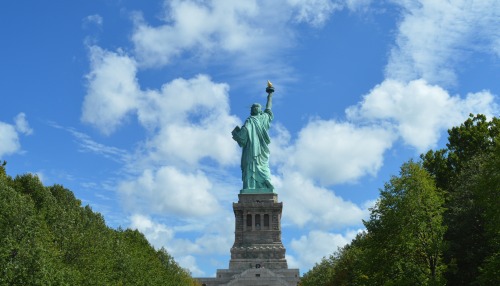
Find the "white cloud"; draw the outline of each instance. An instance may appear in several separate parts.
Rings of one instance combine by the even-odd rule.
[[[403,7],[403,19],[399,25],[399,32],[396,39],[396,45],[391,51],[389,62],[386,68],[386,74],[388,78],[406,81],[422,78],[432,83],[438,83],[448,85],[456,83],[456,75],[454,69],[457,64],[466,59],[468,54],[475,51],[490,53],[497,51],[500,38],[498,31],[498,11],[500,11],[500,2],[495,0],[475,1],[460,0],[456,1],[442,1],[426,0],[410,1],[393,1]],[[487,49],[479,50],[481,46]]]
[[[196,262],[196,258],[194,256],[190,255],[185,255],[187,256],[178,257],[176,260],[179,264],[182,267],[189,270],[190,271],[192,276],[195,277],[199,277],[204,275],[205,274],[198,266]]]
[[[331,120],[312,120],[301,130],[285,164],[289,168],[297,169],[306,176],[318,180],[324,185],[330,185],[355,181],[365,175],[375,175],[382,165],[384,152],[391,147],[394,137],[390,131],[378,126],[356,126],[350,123]]]
[[[227,232],[222,233],[212,234],[205,234],[198,237],[193,241],[186,239],[179,239],[173,240],[170,244],[170,251],[177,256],[194,255],[204,256],[217,255],[221,255],[228,254],[232,245],[234,242],[234,237],[233,233]],[[228,229],[234,229],[234,224],[232,225],[227,225]],[[205,228],[206,231],[210,228]]]
[[[308,271],[307,270],[307,269],[301,267],[300,263],[295,257],[295,256],[289,254],[289,250],[285,255],[286,261],[287,259],[287,264],[289,269],[301,269],[301,271],[305,272],[304,270]]]
[[[492,40],[493,52],[498,56],[496,57],[500,57],[500,36],[496,38],[497,39]]]
[[[82,121],[92,124],[99,128],[104,134],[111,134],[120,125],[127,114],[134,110],[137,106],[140,95],[140,91],[136,77],[136,64],[133,59],[123,54],[106,51],[96,46],[91,46],[90,51],[91,71],[87,76],[88,84],[87,93],[83,102],[82,115]]]
[[[19,134],[29,135],[33,133],[33,130],[31,129],[24,113],[19,113],[14,119],[14,125],[13,125],[0,121],[0,157],[7,155],[16,153],[21,151],[21,145],[19,139]]]
[[[287,129],[281,124],[278,122],[272,124],[272,128],[270,130],[270,134],[272,138],[271,142],[269,146],[272,156],[272,160],[269,160],[271,164],[277,165],[287,161],[290,155],[291,149],[292,148],[291,143],[291,135]]]
[[[430,148],[435,146],[440,136],[441,132],[463,121],[471,113],[482,113],[488,115],[495,114],[497,107],[494,101],[494,96],[487,91],[468,94],[464,100],[458,96],[450,96],[447,91],[436,85],[429,85],[425,80],[415,80],[406,84],[395,80],[386,80],[370,91],[358,105],[349,107],[346,111],[347,117],[354,121],[365,120],[372,122],[382,122],[386,124],[392,124],[400,137],[409,145],[417,148],[418,152],[423,152]]]
[[[226,231],[235,226],[224,223],[221,224],[226,228],[221,232],[213,232],[211,225],[215,224],[212,218],[208,219],[207,223],[202,226],[198,225],[196,230],[191,230],[190,232],[196,231],[204,234],[192,241],[188,239],[178,238],[175,235],[181,232],[175,227],[168,227],[167,225],[153,221],[152,217],[135,213],[130,218],[130,228],[139,230],[144,234],[152,245],[158,249],[164,247],[168,252],[174,256],[185,256],[191,254],[203,255],[218,254],[227,254],[235,237],[230,237],[231,231]]]
[[[30,135],[34,132],[33,131],[30,127],[28,121],[26,120],[26,116],[24,113],[20,113],[14,118],[16,130],[21,133],[26,135]]]
[[[150,214],[154,213],[159,214],[174,214],[180,216],[201,216],[215,213],[220,209],[216,199],[212,193],[212,185],[204,173],[199,171],[195,173],[184,173],[171,166],[163,166],[156,171],[150,170],[146,170],[136,179],[123,182],[118,186],[118,190],[128,209],[142,212]]]
[[[164,24],[156,27],[150,26],[139,16],[135,17],[135,29],[132,39],[134,43],[136,54],[141,63],[146,66],[164,65],[169,63],[171,59],[185,51],[193,51],[203,54],[215,52],[222,53],[242,53],[248,56],[257,57],[275,45],[279,45],[281,36],[270,32],[264,28],[270,20],[281,18],[279,17],[265,19],[269,12],[264,9],[265,5],[259,4],[255,1],[238,1],[216,0],[207,2],[191,1],[165,1],[165,13]]]
[[[3,122],[0,122],[0,134],[2,134],[2,136],[0,136],[0,156],[2,156],[15,153],[20,150],[21,146],[20,147],[19,137],[14,126]]]
[[[177,238],[176,234],[181,231],[176,231],[176,228],[170,228],[164,224],[155,222],[152,218],[139,214],[133,214],[130,218],[130,228],[139,230],[156,249],[163,247],[169,252],[182,267],[188,269],[196,276],[201,276],[205,274],[199,268],[196,261],[196,256],[205,256],[225,254],[229,253],[230,248],[234,240],[232,229],[234,225],[234,220],[229,221],[225,221],[223,216],[216,218],[210,218],[208,222],[203,227],[197,226],[196,232],[205,233],[193,240],[182,238]]]
[[[228,97],[229,88],[227,84],[214,84],[207,75],[199,75],[189,80],[179,78],[163,85],[159,91],[155,90],[149,90],[145,93],[144,100],[140,107],[138,116],[140,121],[146,126],[152,126],[156,127],[162,124],[177,122],[184,122],[192,117],[204,116],[203,117],[219,116],[219,114],[223,114],[229,110]]]
[[[353,12],[366,11],[369,7],[372,1],[373,0],[286,0],[293,12],[294,20],[300,23],[306,23],[314,27],[322,27],[330,18],[332,14],[343,9],[347,9]]]
[[[367,10],[373,0],[345,0],[345,4],[350,11],[355,11],[353,12],[359,11]]]
[[[329,0],[287,0],[288,4],[295,10],[295,20],[299,22],[305,22],[318,27],[323,25],[329,18],[332,13],[336,10],[342,9],[342,5],[338,3],[335,3]]]
[[[165,225],[153,222],[149,217],[139,214],[135,214],[130,217],[130,229],[136,229],[143,233],[147,237],[148,241],[158,249],[162,247],[165,243],[173,239],[174,235],[174,231],[166,226]]]
[[[150,129],[159,130],[148,142],[148,147],[151,151],[150,157],[154,160],[180,160],[193,165],[203,158],[208,157],[223,165],[233,164],[237,161],[238,153],[237,146],[231,138],[228,130],[232,130],[240,122],[238,118],[229,114],[228,85],[214,83],[206,76],[200,75],[189,80],[181,79],[176,79],[169,83],[162,86],[160,91],[147,91],[138,109],[139,122]]]
[[[347,201],[336,195],[330,190],[316,186],[310,179],[304,177],[298,172],[287,171],[282,178],[274,177],[273,181],[279,190],[282,200],[286,202],[286,208],[283,209],[285,221],[289,221],[300,227],[317,228],[327,229],[333,227],[338,228],[346,226],[360,224],[362,219],[367,217],[368,213],[366,209],[363,209],[351,202]]]
[[[315,263],[320,262],[322,258],[330,255],[337,251],[338,247],[342,247],[353,240],[361,230],[349,230],[343,234],[323,232],[323,231],[310,231],[307,236],[305,234],[298,239],[292,240],[290,244],[291,248],[297,255],[293,259],[294,263],[304,271],[313,267]]]
[[[103,23],[103,17],[98,14],[92,14],[94,15],[89,15],[84,18],[83,21],[84,26],[88,25],[89,24],[94,24],[100,27]]]
[[[51,123],[53,127],[65,130],[72,134],[77,141],[79,145],[81,152],[90,152],[104,156],[106,158],[122,163],[126,163],[130,161],[132,156],[125,150],[116,147],[110,146],[105,145],[95,141],[88,135],[78,131],[72,128],[67,128]]]
[[[130,228],[139,230],[156,249],[163,247],[169,252],[180,266],[192,272],[196,277],[204,274],[197,265],[195,257],[185,253],[190,253],[197,246],[189,242],[190,241],[174,239],[174,231],[163,224],[153,222],[149,217],[138,214],[133,214],[130,219]]]

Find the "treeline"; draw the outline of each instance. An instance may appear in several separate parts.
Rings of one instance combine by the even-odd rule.
[[[367,231],[360,234],[350,243],[315,265],[302,279],[302,286],[341,285],[500,285],[500,119],[494,118],[489,121],[482,115],[471,115],[464,123],[449,130],[448,142],[445,149],[427,151],[418,162],[409,161],[403,164],[399,176],[393,176],[380,192],[380,196],[367,221],[363,221]]]
[[[185,285],[198,285],[186,270],[182,269],[164,249],[155,250],[138,230],[108,228],[101,214],[94,212],[88,205],[84,207],[71,191],[60,185],[45,187],[36,175],[26,174],[12,178],[6,174],[5,163],[0,168],[0,285],[170,285],[174,286]]]

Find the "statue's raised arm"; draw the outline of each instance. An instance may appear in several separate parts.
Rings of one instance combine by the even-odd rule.
[[[266,107],[263,113],[261,109],[261,105],[257,103],[253,104],[251,108],[251,114],[247,119],[242,127],[236,126],[232,133],[233,138],[242,149],[241,165],[243,186],[241,193],[266,193],[273,192],[274,188],[271,182],[271,176],[269,166],[269,158],[270,152],[268,146],[270,143],[270,138],[268,132],[270,124],[273,119],[273,114],[271,110],[272,106],[272,95],[275,90],[270,81],[265,91],[268,93]]]
[[[268,92],[266,107],[266,111],[267,109],[271,110],[272,106],[272,96],[274,91],[274,87],[273,87],[271,82],[268,79],[268,85],[266,89],[267,94]]]

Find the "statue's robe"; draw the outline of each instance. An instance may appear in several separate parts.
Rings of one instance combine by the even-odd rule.
[[[243,189],[273,189],[271,182],[271,176],[269,166],[269,158],[270,152],[268,146],[270,143],[270,138],[268,132],[270,124],[273,119],[273,115],[270,109],[266,109],[264,112],[257,115],[251,115],[246,121],[241,129],[237,128],[233,131],[233,138],[243,150],[242,152],[241,163],[243,185]]]

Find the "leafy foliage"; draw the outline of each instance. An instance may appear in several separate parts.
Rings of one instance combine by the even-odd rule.
[[[367,242],[367,254],[370,258],[368,270],[376,285],[443,285],[442,273],[445,267],[442,261],[442,253],[445,245],[443,239],[445,229],[443,225],[444,199],[442,192],[437,188],[429,173],[418,164],[410,161],[401,167],[401,173],[399,177],[393,177],[381,192],[381,197],[371,212],[370,220],[365,223],[369,236]]]
[[[96,213],[88,206],[82,207],[80,201],[75,198],[72,192],[59,185],[45,187],[36,176],[29,174],[18,176],[13,179],[5,173],[5,164],[0,167],[0,263],[0,285],[198,285],[186,270],[182,269],[164,249],[155,250],[138,230],[115,230],[107,227],[101,214]]]
[[[492,118],[489,122],[484,115],[471,115],[464,123],[447,131],[449,135],[447,147],[436,151],[431,150],[421,156],[421,161],[417,163],[411,161],[402,165],[400,175],[392,177],[381,192],[376,206],[372,209],[370,218],[365,224],[367,231],[329,257],[324,259],[306,274],[301,283],[305,285],[500,285],[500,119]]]
[[[334,267],[338,260],[338,252],[328,258],[323,257],[320,263],[318,263],[308,272],[302,277],[300,286],[322,286],[333,285],[332,282],[334,275]]]
[[[478,281],[480,285],[496,285],[500,284],[500,167],[500,136],[497,135],[495,148],[491,154],[485,159],[481,169],[481,174],[478,180],[478,186],[475,188],[477,192],[477,201],[480,209],[482,209],[481,218],[484,223],[484,239],[483,243],[485,246],[484,259],[479,268],[480,273]]]
[[[449,284],[454,285],[468,285],[479,282],[480,269],[486,258],[499,252],[488,243],[486,225],[495,221],[493,214],[488,214],[487,209],[498,209],[500,205],[498,184],[494,185],[495,171],[499,165],[495,165],[495,160],[498,164],[498,149],[500,129],[500,119],[492,118],[489,122],[486,117],[480,114],[475,116],[471,114],[469,118],[462,124],[449,130],[449,134],[447,148],[436,152],[430,151],[422,157],[424,166],[447,193],[446,200],[444,206],[447,210],[444,217],[444,221],[448,228],[444,238],[449,242],[449,247],[444,254],[445,260],[449,267],[446,277]],[[500,224],[496,223],[494,228],[500,229]]]
[[[366,240],[366,232],[364,232],[357,235],[357,236],[351,243],[339,249],[332,255],[328,258],[323,258],[321,262],[317,264],[308,272],[304,276],[301,280],[301,286],[325,286],[332,285],[345,286],[368,285],[370,282],[366,273],[366,267],[364,257],[364,244]]]

